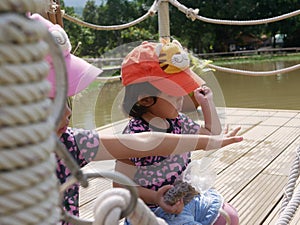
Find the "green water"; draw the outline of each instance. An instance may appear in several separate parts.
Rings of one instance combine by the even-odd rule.
[[[217,71],[206,73],[203,77],[212,89],[214,94],[214,99],[217,106],[249,108],[277,109],[300,110],[300,69],[286,74],[279,74],[271,76],[258,77],[223,73]],[[72,121],[73,126],[88,128],[93,128],[105,125],[118,120],[125,118],[123,114],[120,106],[122,99],[123,88],[120,81],[114,82],[98,82],[96,81],[86,90],[75,97],[74,102]],[[232,65],[225,65],[228,67],[244,70],[255,71],[267,71],[285,68],[300,63],[299,61],[278,61],[276,62],[260,62]]]

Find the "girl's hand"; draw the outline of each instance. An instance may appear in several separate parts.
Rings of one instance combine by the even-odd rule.
[[[241,129],[241,127],[240,126],[235,128],[234,129],[229,131],[229,127],[227,124],[223,132],[225,135],[225,137],[233,137],[237,135],[237,134]]]
[[[157,191],[157,199],[158,204],[165,212],[173,214],[180,214],[182,211],[184,207],[183,199],[181,199],[176,203],[173,205],[169,205],[166,203],[165,202],[163,197],[166,192],[171,188],[174,187],[171,185],[166,185],[162,187]]]
[[[210,139],[207,146],[206,147],[207,150],[217,149],[235,143],[241,142],[243,139],[243,137],[241,136],[237,136],[237,133],[240,131],[241,127],[237,127],[234,129],[230,131],[228,131],[228,126],[227,126],[221,135],[214,135],[210,136]]]
[[[194,90],[194,96],[196,100],[200,106],[203,104],[213,100],[213,94],[210,88],[206,86],[202,86]]]

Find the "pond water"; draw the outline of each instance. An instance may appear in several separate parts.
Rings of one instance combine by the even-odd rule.
[[[280,74],[269,76],[258,77],[232,74],[215,71],[204,74],[203,77],[211,88],[213,90],[215,103],[217,106],[224,107],[258,108],[269,109],[277,109],[300,110],[300,71],[298,70],[285,74]],[[123,89],[120,81],[110,82],[103,82],[95,81],[88,89],[74,97],[73,106],[72,125],[76,127],[82,127],[90,129],[108,124],[115,121],[125,118],[120,107],[122,99]],[[253,71],[267,71],[285,68],[300,63],[299,61],[279,61],[275,62],[268,62],[231,65],[225,66],[237,69]]]

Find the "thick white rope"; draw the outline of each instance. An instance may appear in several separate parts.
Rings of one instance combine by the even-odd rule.
[[[9,43],[5,45],[2,42],[0,45],[0,54],[1,58],[0,59],[0,63],[4,62],[8,62],[12,63],[17,62],[23,62],[23,63],[27,62],[32,63],[36,60],[43,58],[45,53],[47,52],[48,46],[45,42],[41,41],[37,41],[39,42],[29,43],[25,44],[27,45],[22,46],[16,45]]]
[[[157,11],[159,4],[160,1],[156,0],[154,2],[146,14],[145,14],[139,18],[131,22],[125,24],[119,25],[115,25],[105,26],[97,25],[86,22],[83,21],[79,19],[63,13],[63,17],[68,20],[77,24],[83,26],[93,29],[98,30],[118,30],[128,28],[137,24],[143,21],[149,17],[154,15]]]
[[[17,68],[14,64],[4,64],[0,69],[0,82],[2,83],[11,84],[31,82],[36,82],[40,81],[43,76],[43,74],[47,73],[49,67],[47,63],[43,61],[38,61],[36,62],[20,64]],[[1,60],[5,59],[5,56],[1,55]],[[2,46],[0,46],[0,51],[2,51],[3,50]],[[15,57],[19,57],[17,52]],[[4,45],[3,47],[6,48]],[[13,63],[12,60],[11,63]],[[1,64],[3,64],[2,61]],[[21,62],[23,61],[18,61]]]
[[[115,171],[114,172],[108,171],[100,171],[92,173],[86,173],[83,177],[87,179],[92,178],[108,178],[120,184],[126,188],[115,188],[107,190],[101,193],[96,200],[94,204],[94,221],[87,220],[83,220],[64,211],[63,220],[75,225],[110,225],[119,224],[119,220],[125,217],[128,217],[133,225],[160,225],[166,224],[164,220],[156,217],[155,215],[145,203],[140,199],[138,199],[137,192],[134,182],[124,175]],[[60,191],[62,194],[67,187],[81,180],[79,180],[72,177],[66,183],[63,188],[62,187]]]
[[[197,19],[202,21],[204,22],[216,24],[229,25],[240,25],[238,26],[245,25],[256,25],[270,23],[276,22],[282,20],[293,17],[299,15],[300,15],[300,10],[298,10],[285,14],[271,18],[262,19],[254,20],[241,21],[233,20],[228,20],[214,19],[201,16],[197,15],[199,11],[198,9],[194,9],[188,8],[180,3],[176,0],[168,0],[171,4],[178,8],[181,12],[185,13],[187,17],[191,19],[193,21]]]
[[[300,64],[298,64],[285,68],[277,70],[269,71],[250,71],[234,69],[233,68],[229,68],[218,66],[211,64],[207,64],[207,66],[213,69],[224,72],[229,73],[244,75],[253,76],[268,76],[280,74],[284,74],[290,72],[300,69]]]
[[[198,9],[194,9],[188,8],[176,0],[163,0],[169,2],[193,21],[197,19],[209,23],[227,25],[240,25],[238,26],[245,25],[257,25],[276,22],[282,20],[290,18],[295,16],[300,15],[300,10],[298,10],[278,16],[272,18],[268,18],[255,20],[240,21],[236,20],[228,20],[214,19],[201,16],[198,15],[199,11]],[[127,28],[137,24],[142,21],[146,19],[147,17],[152,16],[156,13],[158,8],[161,1],[155,0],[151,7],[145,15],[134,21],[129,23],[120,25],[104,26],[97,25],[85,22],[79,19],[66,14],[62,14],[64,18],[77,24],[97,30],[118,30]]]
[[[127,207],[130,198],[130,194],[128,190],[121,188],[115,188],[113,189],[107,190],[101,193],[95,201],[94,212],[95,221],[94,221],[93,225],[115,225],[119,224],[119,221],[121,213]],[[133,225],[166,225],[166,222],[160,218],[156,217],[154,213],[145,204],[141,199],[138,199],[137,204],[132,213],[128,217]]]
[[[14,151],[11,150],[11,148],[2,148],[1,150],[0,165],[0,170],[4,169],[10,169],[8,170],[16,169],[19,167],[23,167],[31,165],[35,162],[38,161],[43,161],[47,159],[52,151],[55,145],[55,141],[56,139],[54,135],[51,135],[50,137],[45,140],[38,143],[30,144],[27,145],[14,148]]]
[[[48,158],[40,163],[37,163],[28,167],[16,170],[13,170],[1,173],[0,176],[1,180],[0,185],[0,194],[3,195],[12,192],[17,191],[21,189],[30,187],[44,180],[49,178],[53,172],[53,169],[55,165],[55,160],[52,159],[54,158]]]
[[[49,115],[49,110],[46,110],[50,107],[51,103],[51,99],[46,99],[39,102],[35,102],[26,104],[13,106],[9,105],[4,105],[1,109],[0,126],[12,126],[25,124],[29,122],[32,123],[40,121],[46,120]]]
[[[66,87],[60,89],[57,94],[61,99],[54,99],[55,106],[48,98],[48,93],[51,87],[46,78],[50,66],[44,60],[49,51],[54,59],[54,65],[56,72],[62,75],[66,74],[61,53],[54,40],[46,28],[38,22],[30,20],[25,16],[25,12],[34,12],[47,9],[49,12],[54,2],[46,0],[0,0],[0,6],[0,126],[0,224],[10,225],[37,224],[57,224],[60,219],[60,200],[58,182],[55,172],[56,162],[54,155],[54,149],[57,139],[54,133],[54,125],[58,123],[60,114],[65,103]],[[67,78],[60,80],[61,85],[65,86]],[[51,114],[51,107],[55,108],[56,112]]]
[[[299,177],[300,171],[300,145],[297,149],[295,158],[291,168],[289,177],[284,193],[282,202],[281,213],[285,209],[288,203],[291,199],[295,188],[296,182]]]
[[[300,147],[299,145],[296,152],[296,156],[292,165],[291,168],[288,181],[284,191],[279,217],[276,224],[280,225],[284,225],[289,224],[300,204],[300,190],[299,188],[295,194],[294,192],[297,180],[298,180],[300,173]]]

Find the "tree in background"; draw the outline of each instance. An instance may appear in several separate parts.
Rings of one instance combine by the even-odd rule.
[[[170,27],[171,35],[180,41],[185,46],[196,53],[219,52],[228,51],[230,43],[237,42],[241,34],[250,34],[259,38],[263,35],[274,39],[276,34],[286,34],[285,46],[295,47],[300,45],[300,16],[273,23],[253,26],[234,26],[211,24],[202,22],[198,20],[192,21],[176,8],[170,4]],[[80,41],[81,45],[75,53],[81,56],[98,57],[109,50],[126,43],[143,40],[158,40],[158,29],[157,14],[136,25],[126,29],[114,31],[98,31],[72,24],[68,21],[64,20],[65,28],[70,37],[74,49]],[[198,8],[201,16],[218,19],[237,20],[249,20],[269,18],[293,11],[300,8],[300,0],[270,0],[266,1],[248,0],[217,0],[213,1],[193,0],[180,0],[180,3],[189,8]],[[87,22],[100,25],[117,25],[130,22],[145,14],[152,4],[154,0],[104,0],[100,5],[96,5],[94,0],[88,0],[83,10],[82,19]],[[72,7],[66,7],[64,8],[69,15],[76,16]]]

